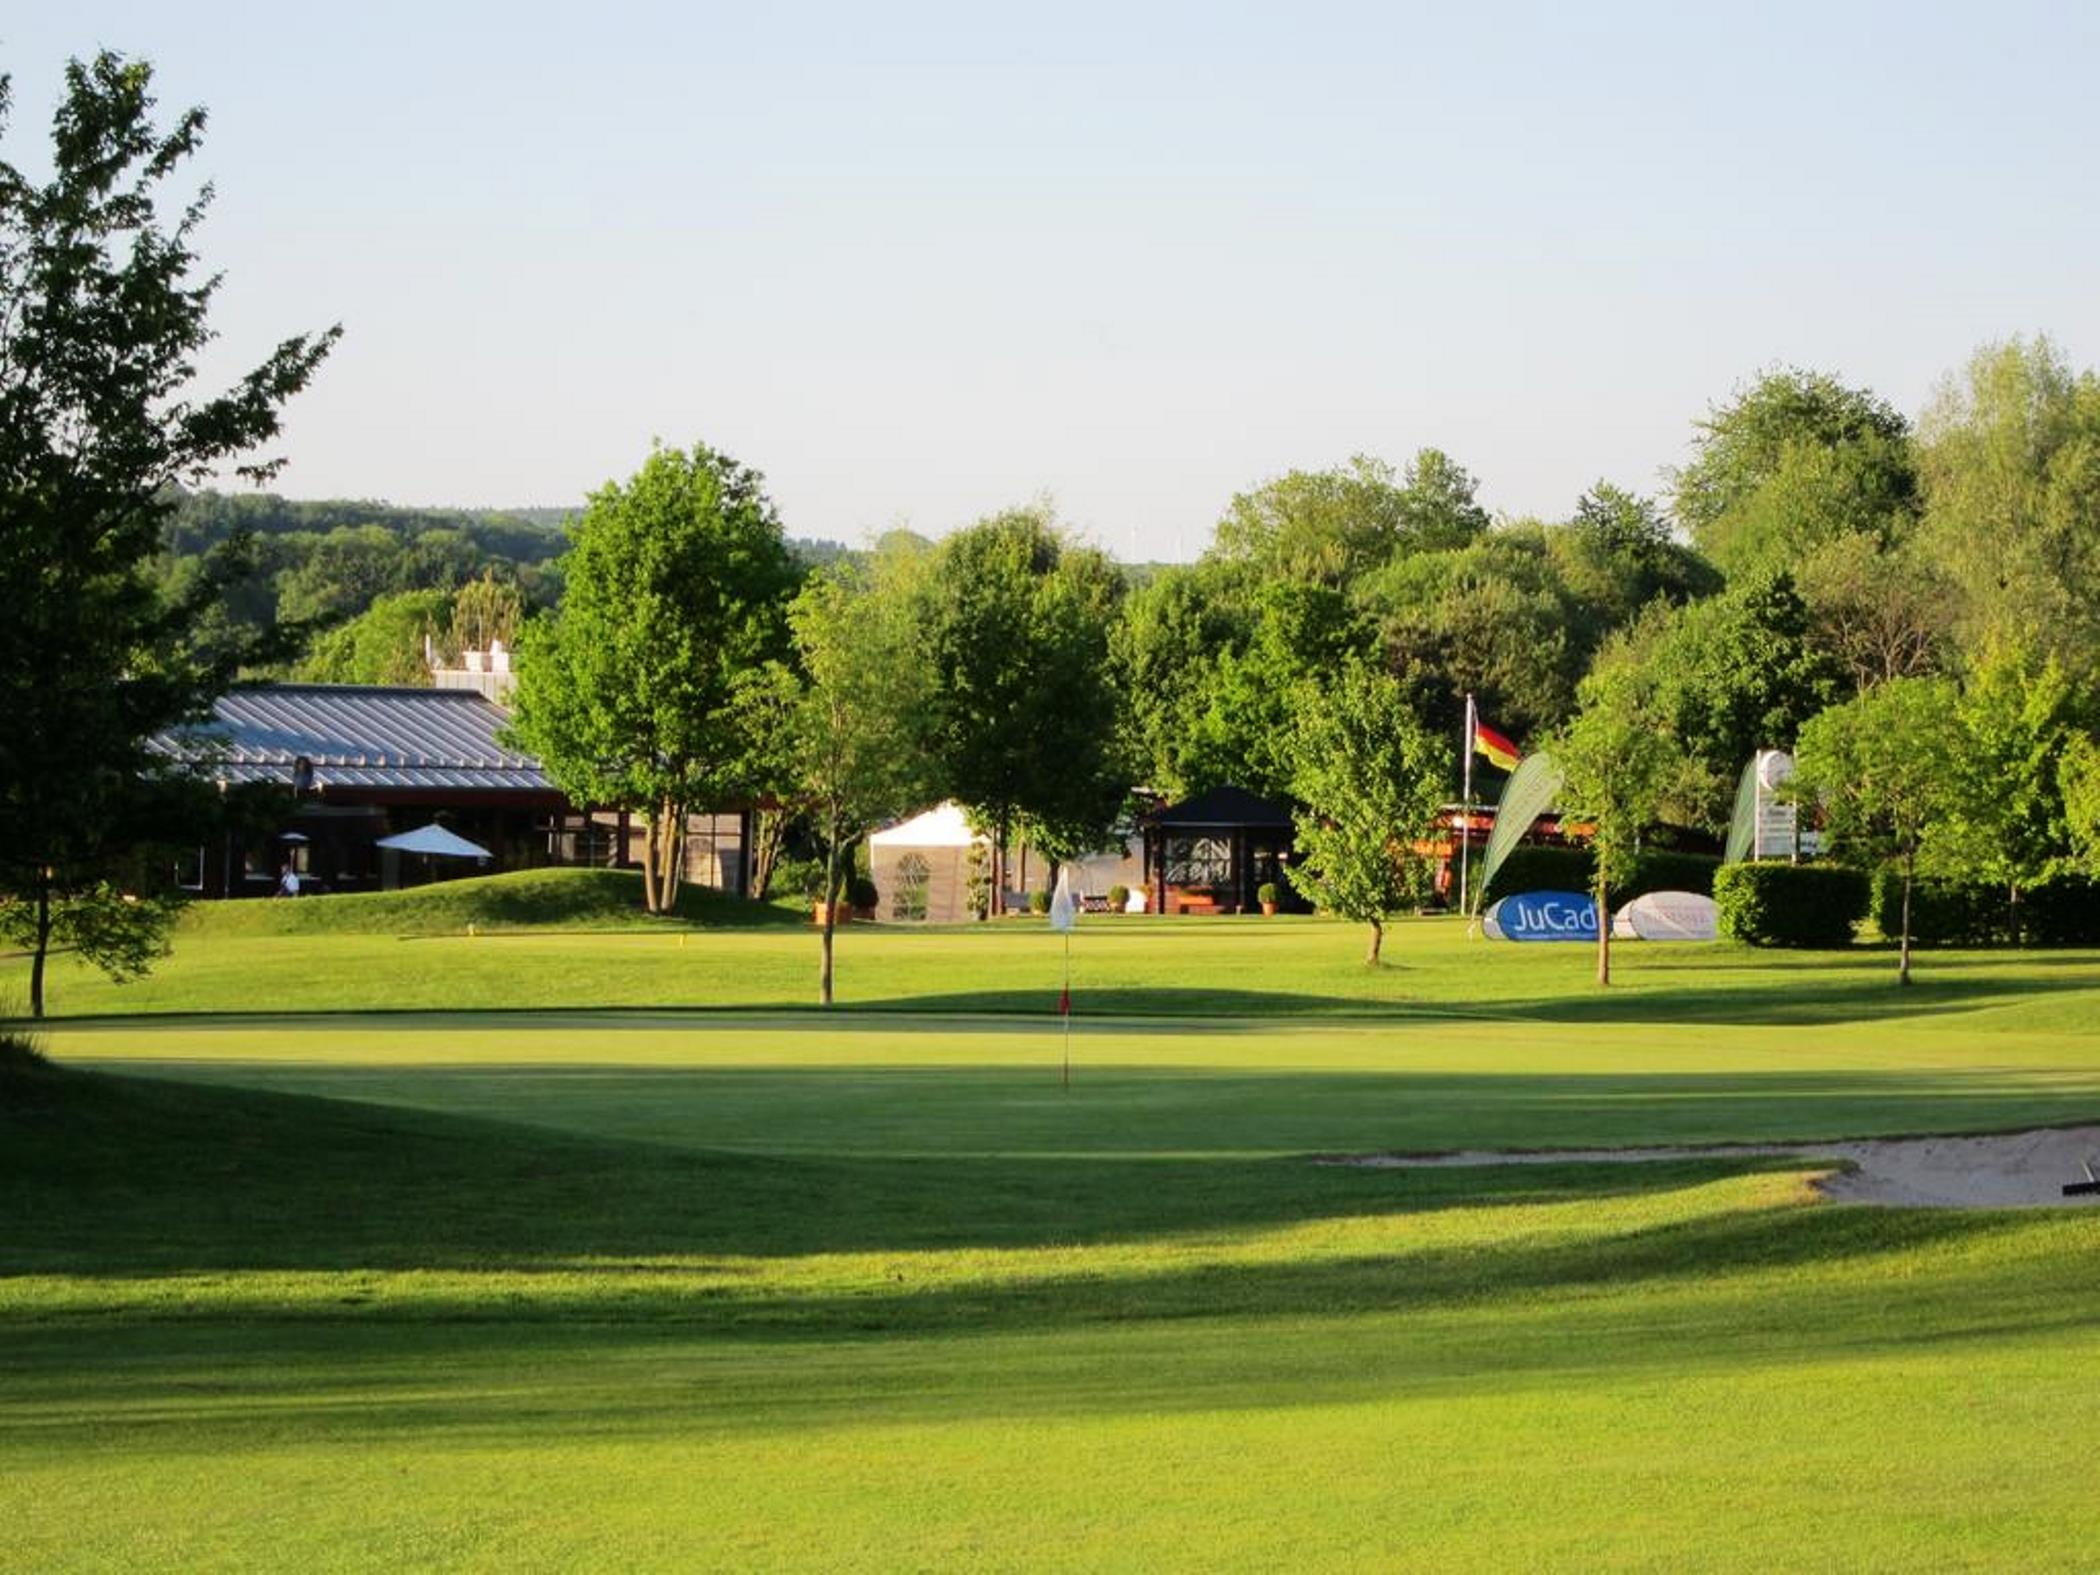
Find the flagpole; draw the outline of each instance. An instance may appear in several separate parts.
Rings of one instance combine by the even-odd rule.
[[[1068,929],[1064,936],[1064,983],[1061,1003],[1063,1022],[1063,1043],[1062,1088],[1069,1092],[1071,1063],[1070,1047],[1071,1017],[1070,984],[1070,947],[1071,935]]]
[[[1461,864],[1459,892],[1461,911],[1468,916],[1470,934],[1471,903],[1469,885],[1470,863],[1470,826],[1472,791],[1472,765],[1475,719],[1475,704],[1473,695],[1469,692],[1465,695],[1465,713],[1462,734],[1462,807],[1459,825]]]

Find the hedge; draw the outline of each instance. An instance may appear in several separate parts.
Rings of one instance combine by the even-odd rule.
[[[1497,869],[1484,894],[1484,904],[1512,894],[1538,890],[1589,892],[1593,885],[1593,862],[1589,848],[1545,845],[1519,845]],[[1631,879],[1608,894],[1615,907],[1646,892],[1661,890],[1681,890],[1710,895],[1720,862],[1716,856],[1657,850],[1639,854]]]
[[[1914,883],[1910,932],[1915,947],[2011,944],[2013,916],[2007,889],[1997,884],[1927,876]],[[2024,945],[2061,946],[2100,944],[2100,882],[2085,876],[2058,875],[2022,892],[2019,907],[2020,940]],[[1902,882],[1900,870],[1882,870],[1876,882],[1874,917],[1884,936],[1894,941],[1901,933]]]
[[[1713,883],[1719,935],[1759,946],[1840,947],[1850,944],[1854,927],[1869,907],[1869,882],[1863,873],[1840,866],[1820,864],[1738,863],[1722,867]]]
[[[1919,878],[1913,883],[1910,922],[1911,944],[1922,947],[1989,945],[2009,940],[2008,893],[1996,884],[1940,878]],[[1894,942],[1902,933],[1903,878],[1900,869],[1884,868],[1876,876],[1873,909],[1874,922],[1885,938]]]
[[[2100,945],[2100,881],[2088,876],[2064,875],[2051,878],[2022,894],[2023,924],[2026,939],[2040,945],[2083,946]]]

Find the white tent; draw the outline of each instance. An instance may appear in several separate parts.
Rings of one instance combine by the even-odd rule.
[[[929,848],[967,848],[973,844],[988,842],[982,834],[971,830],[963,807],[951,801],[943,803],[910,819],[872,833],[869,840],[872,847]]]
[[[970,893],[972,879],[986,867],[980,858],[974,868],[970,850],[987,846],[987,839],[971,830],[963,807],[950,801],[897,824],[874,832],[869,838],[870,870],[879,895],[878,917],[891,921],[957,923],[971,918]]]
[[[432,823],[415,830],[380,839],[374,844],[379,848],[438,857],[470,858],[487,860],[493,857],[489,850],[459,836],[438,824]]]

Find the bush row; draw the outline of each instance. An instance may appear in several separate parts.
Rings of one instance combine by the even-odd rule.
[[[1840,947],[1851,943],[1854,928],[1869,908],[1868,880],[1863,873],[1840,866],[1815,864],[1736,863],[1719,870],[1711,891],[1716,903],[1719,935],[1759,946]]]
[[[2022,892],[2016,912],[2007,889],[1998,884],[1923,877],[1914,884],[1910,927],[1914,946],[1998,945],[2019,942],[2043,945],[2100,945],[2100,882],[2085,876],[2060,875]],[[1873,912],[1877,926],[1890,940],[1901,934],[1903,889],[1900,871],[1884,870],[1877,877]]]
[[[1483,896],[1486,904],[1507,895],[1538,890],[1591,891],[1595,869],[1588,848],[1540,845],[1516,847],[1496,871]],[[1623,887],[1615,887],[1610,894],[1613,907],[1649,891],[1678,890],[1710,894],[1721,861],[1715,856],[1658,850],[1640,854],[1632,877]]]

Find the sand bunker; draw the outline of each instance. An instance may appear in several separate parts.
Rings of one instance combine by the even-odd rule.
[[[2100,1172],[2100,1125],[1980,1136],[1937,1136],[1789,1144],[1538,1151],[1470,1151],[1429,1156],[1375,1155],[1327,1158],[1320,1162],[1382,1168],[1444,1167],[1560,1163],[1615,1163],[1769,1155],[1824,1159],[1848,1164],[1818,1181],[1820,1190],[1834,1200],[1891,1206],[1959,1208],[2069,1206],[2100,1204],[2100,1195],[2063,1197],[2062,1185],[2086,1179],[2088,1163]]]

